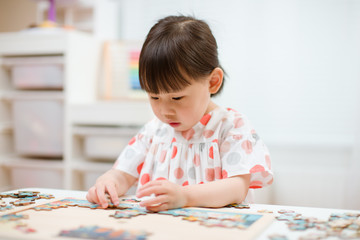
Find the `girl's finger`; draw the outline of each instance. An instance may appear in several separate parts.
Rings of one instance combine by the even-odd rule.
[[[154,185],[156,186],[151,186],[143,189],[139,189],[136,194],[136,197],[141,198],[145,196],[149,196],[153,194],[156,196],[158,195],[162,195],[162,194],[166,193],[166,192],[165,188],[160,185]]]
[[[103,185],[101,185],[96,188],[96,195],[99,201],[97,202],[102,206],[100,207],[107,208],[108,206],[108,201],[105,195],[105,186]]]
[[[151,181],[145,184],[138,189],[138,191],[141,191],[142,190],[150,187],[162,185],[162,181],[158,180],[153,180],[155,181]]]
[[[164,211],[168,210],[169,209],[169,205],[168,203],[164,203],[156,206],[148,206],[145,208],[149,211],[157,212]]]
[[[167,202],[167,196],[165,195],[160,195],[153,198],[149,198],[151,199],[145,200],[140,202],[140,206],[144,207],[153,206],[158,206],[164,203],[165,202]]]
[[[94,186],[89,189],[87,194],[86,197],[89,202],[98,203],[98,199],[95,191],[95,187]]]
[[[119,203],[118,193],[117,192],[115,186],[110,185],[112,186],[107,186],[107,192],[110,196],[110,198],[111,202],[115,205],[118,205]]]

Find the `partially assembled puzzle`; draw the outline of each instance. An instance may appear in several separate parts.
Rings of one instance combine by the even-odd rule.
[[[173,209],[156,213],[149,212],[144,208],[140,207],[138,198],[124,197],[117,206],[111,203],[107,209],[103,209],[98,205],[82,199],[68,198],[56,200],[51,194],[40,194],[39,192],[21,191],[17,193],[0,194],[0,239],[6,238],[25,239],[99,239],[123,240],[170,239],[253,239],[272,222],[274,214],[278,221],[284,222],[290,230],[304,232],[300,239],[360,239],[360,213],[349,212],[331,214],[327,220],[321,220],[316,218],[303,216],[299,213],[288,209],[282,209],[275,213],[266,209],[255,211],[249,211],[250,205],[232,204],[220,209],[196,208],[185,208]],[[268,236],[269,240],[285,240],[290,239],[285,234],[277,233]]]
[[[97,204],[91,203],[86,200],[70,198],[49,200],[44,203],[35,203],[39,199],[50,199],[54,196],[37,192],[19,192],[10,194],[1,194],[0,198],[16,198],[17,200],[5,202],[1,200],[0,221],[0,237],[12,237],[24,239],[63,239],[67,237],[93,239],[135,239],[139,240],[146,239],[191,239],[195,236],[201,239],[221,239],[224,235],[228,239],[252,239],[272,222],[273,216],[266,214],[241,212],[237,209],[248,209],[249,205],[230,205],[226,208],[218,209],[184,208],[168,210],[156,213],[148,211],[139,205],[139,199],[128,197],[123,198],[117,206],[111,203],[107,209],[103,209]]]

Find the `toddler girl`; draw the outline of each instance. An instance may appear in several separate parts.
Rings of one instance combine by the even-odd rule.
[[[156,118],[145,125],[136,136],[132,138],[117,160],[112,169],[98,178],[95,185],[89,189],[87,197],[89,201],[101,204],[104,208],[108,206],[105,194],[109,194],[111,201],[115,204],[119,203],[118,197],[125,194],[134,183],[138,183],[136,196],[140,198],[151,195],[155,197],[141,201],[141,205],[152,211],[158,211],[187,206],[212,207],[220,207],[233,203],[242,203],[248,195],[249,188],[260,188],[271,184],[273,180],[268,150],[245,116],[232,109],[219,107],[211,100],[211,96],[218,94],[222,88],[224,80],[224,74],[219,63],[216,41],[209,27],[205,22],[192,17],[178,16],[170,16],[160,20],[151,28],[142,47],[139,64],[139,74],[141,87],[147,92],[151,106]]]

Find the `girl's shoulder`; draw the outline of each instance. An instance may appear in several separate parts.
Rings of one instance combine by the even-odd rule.
[[[234,127],[239,127],[248,123],[249,123],[248,118],[243,114],[232,108],[227,108],[217,107],[217,108],[213,110],[210,114],[211,114],[212,121],[215,123],[220,123]]]

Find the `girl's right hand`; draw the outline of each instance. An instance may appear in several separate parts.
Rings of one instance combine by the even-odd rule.
[[[107,195],[109,195],[110,200],[113,204],[118,205],[119,203],[119,197],[125,194],[130,187],[135,181],[135,177],[134,177],[119,170],[111,169],[97,179],[95,185],[89,189],[86,197],[88,201],[99,204],[104,208],[108,208],[108,199]]]

